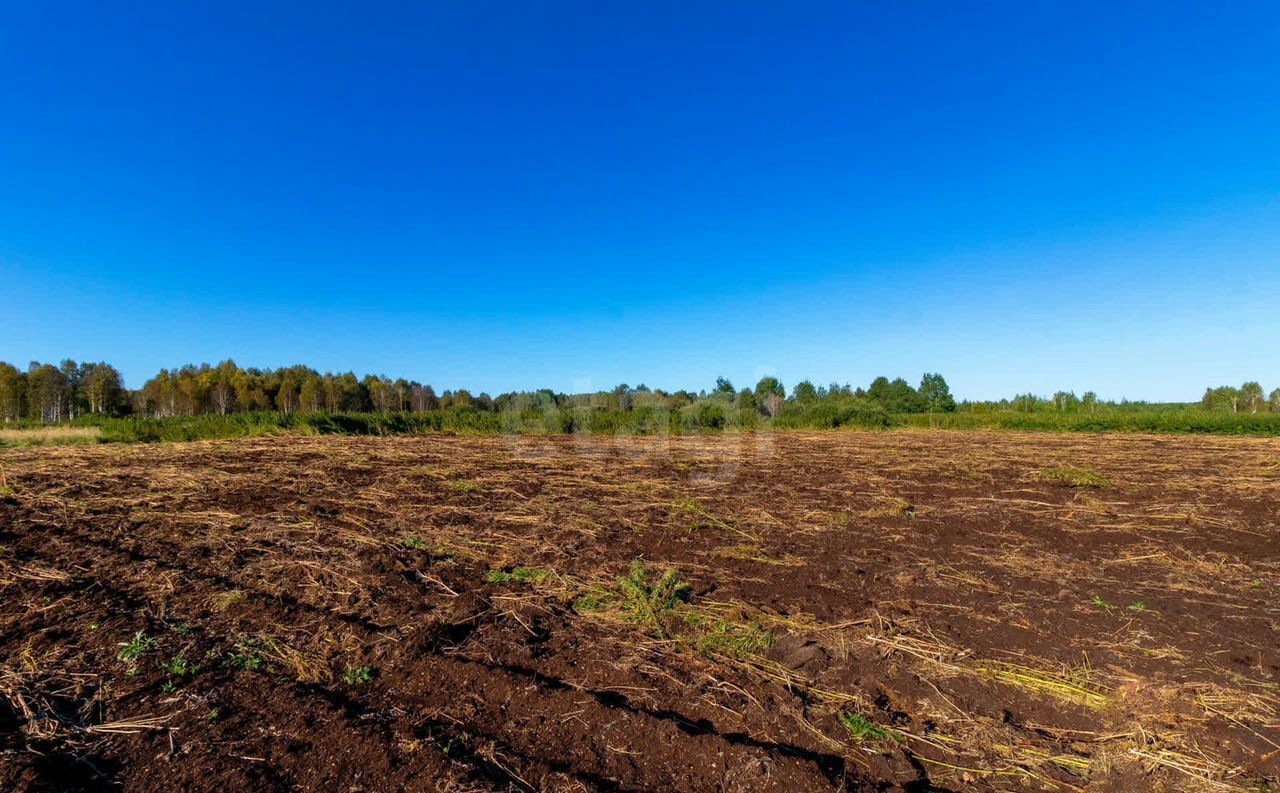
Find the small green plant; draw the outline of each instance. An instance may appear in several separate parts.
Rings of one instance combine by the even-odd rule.
[[[701,633],[694,642],[696,649],[705,656],[725,655],[734,658],[741,658],[761,653],[771,647],[777,639],[771,632],[754,622],[741,623],[719,618],[710,618],[697,614],[687,614],[684,621],[694,630]]]
[[[173,693],[177,688],[177,684],[172,678],[164,682],[161,686],[161,691],[164,693]]]
[[[1137,611],[1141,611],[1146,610],[1147,607],[1144,601],[1137,601],[1127,606],[1127,610]]]
[[[356,667],[348,665],[341,676],[342,681],[350,686],[355,686],[367,684],[372,682],[376,673],[373,668],[367,665]]]
[[[1106,488],[1112,485],[1102,474],[1092,469],[1070,466],[1061,466],[1040,471],[1039,477],[1042,481],[1080,488]]]
[[[431,546],[423,540],[413,536],[406,536],[401,539],[401,544],[408,549],[426,552],[431,551]]]
[[[549,570],[521,566],[513,569],[509,572],[498,570],[490,570],[486,575],[486,580],[490,583],[500,584],[507,583],[540,583],[552,575]]]
[[[667,612],[688,601],[691,593],[691,586],[683,581],[677,570],[669,569],[659,575],[652,584],[649,569],[642,560],[634,560],[626,576],[619,578],[617,583],[622,597],[622,605],[630,620],[651,625],[662,635],[666,635],[662,626],[662,618]]]
[[[233,669],[243,671],[257,671],[263,666],[262,652],[265,648],[263,641],[256,639],[249,639],[237,643],[226,655],[224,659],[224,665]]]
[[[608,593],[601,590],[594,590],[578,597],[574,602],[573,606],[574,610],[581,613],[602,611],[608,606],[610,599]]]
[[[471,493],[479,491],[481,488],[479,484],[473,480],[456,480],[449,483],[448,489],[454,493]]]
[[[118,660],[126,663],[133,664],[141,657],[155,648],[157,642],[155,638],[147,635],[144,630],[139,630],[129,641],[118,643],[121,648],[117,655]]]
[[[1100,596],[1094,595],[1092,599],[1093,604],[1108,611],[1112,611],[1116,607],[1106,601]]]
[[[663,625],[664,616],[690,599],[691,586],[682,581],[678,572],[669,569],[654,577],[643,560],[634,560],[625,576],[619,577],[613,587],[593,586],[574,601],[574,609],[580,613],[597,612],[608,612],[626,621],[645,624],[665,638],[666,634]]]
[[[158,664],[161,669],[173,678],[177,678],[193,676],[199,672],[202,668],[200,665],[192,663],[186,656],[186,652],[183,650],[173,657],[170,661]]]
[[[845,728],[854,741],[859,742],[866,740],[879,740],[892,739],[896,741],[903,741],[903,736],[898,732],[878,725],[868,717],[860,713],[843,710],[837,714],[838,720]]]

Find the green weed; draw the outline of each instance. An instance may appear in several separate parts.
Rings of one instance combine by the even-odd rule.
[[[655,576],[642,560],[634,560],[625,576],[619,577],[612,587],[593,587],[577,598],[573,606],[579,613],[598,612],[613,612],[619,619],[646,625],[665,637],[663,621],[670,612],[689,600],[692,587],[683,581],[677,571],[669,569]]]
[[[1042,481],[1080,488],[1103,488],[1110,487],[1111,483],[1100,473],[1092,469],[1069,466],[1061,466],[1040,471],[1039,476]]]
[[[158,667],[172,677],[177,678],[194,676],[200,672],[203,666],[193,663],[187,658],[185,650],[180,652],[167,662],[158,662]]]
[[[129,641],[118,643],[121,648],[117,655],[118,660],[127,663],[132,664],[148,652],[155,649],[157,642],[155,638],[147,635],[144,630],[139,630]]]
[[[854,741],[859,742],[866,740],[880,740],[891,739],[897,741],[905,740],[901,733],[878,725],[868,717],[860,713],[843,710],[837,714],[838,720],[845,728]]]
[[[247,671],[256,671],[263,667],[263,652],[266,646],[262,640],[256,639],[249,639],[237,643],[231,651],[227,653],[224,659],[224,665],[236,670]]]
[[[350,686],[355,686],[369,684],[374,680],[375,674],[373,667],[367,665],[356,667],[348,665],[340,677],[343,682]]]
[[[725,655],[736,659],[758,654],[770,648],[777,639],[771,632],[754,622],[739,623],[724,619],[692,613],[685,615],[685,621],[698,635],[694,642],[695,648],[705,656]]]
[[[520,566],[513,569],[509,572],[498,570],[490,570],[486,575],[486,581],[493,584],[518,583],[540,583],[552,575],[551,571],[545,569]]]
[[[628,618],[633,621],[650,625],[663,635],[662,618],[667,612],[688,601],[691,593],[691,586],[683,582],[679,573],[671,568],[658,575],[652,584],[649,569],[642,560],[633,560],[627,575],[619,578],[617,582],[622,600],[621,604]]]

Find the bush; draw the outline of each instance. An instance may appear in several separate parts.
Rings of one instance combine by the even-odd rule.
[[[827,429],[848,426],[870,428],[883,428],[891,426],[895,423],[891,415],[878,403],[860,397],[848,397],[799,403],[789,403],[774,420],[773,425],[780,428],[812,428]]]

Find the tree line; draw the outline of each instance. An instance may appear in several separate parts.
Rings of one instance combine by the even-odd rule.
[[[84,414],[121,415],[131,410],[130,399],[118,370],[103,362],[78,364],[71,360],[63,360],[60,365],[32,362],[25,372],[8,363],[0,362],[0,420],[6,423],[24,419],[46,422],[74,419]]]
[[[1280,387],[1273,390],[1265,396],[1263,387],[1254,380],[1243,384],[1239,387],[1227,386],[1211,387],[1207,388],[1201,400],[1201,407],[1206,410],[1228,410],[1234,413],[1280,412]]]
[[[341,413],[526,412],[556,410],[590,410],[623,413],[638,411],[693,411],[700,427],[721,425],[730,418],[766,417],[783,426],[838,426],[848,423],[888,423],[882,416],[909,414],[1024,412],[1094,413],[1100,409],[1142,405],[1146,403],[1104,402],[1092,391],[1080,395],[1062,390],[1047,398],[1027,393],[998,401],[956,402],[943,375],[927,372],[916,387],[901,378],[876,377],[866,388],[834,383],[822,387],[804,379],[789,390],[775,376],[762,377],[753,388],[739,388],[722,376],[708,389],[667,391],[623,384],[608,390],[568,395],[547,389],[490,395],[461,389],[436,392],[430,384],[379,375],[356,376],[353,372],[323,374],[303,365],[271,369],[243,368],[231,360],[162,370],[136,390],[127,389],[118,370],[106,362],[80,363],[67,359],[58,364],[33,362],[24,370],[0,361],[0,421],[56,422],[91,415],[149,418],[186,417],[272,411],[287,414]],[[1238,387],[1207,388],[1199,407],[1207,411],[1247,413],[1280,412],[1280,387],[1267,394],[1256,381]]]
[[[1058,391],[1049,398],[1028,393],[997,401],[962,402],[959,407],[960,411],[978,413],[1011,412],[1029,413],[1050,412],[1071,414],[1082,413],[1096,413],[1100,409],[1128,409],[1141,410],[1167,408],[1197,408],[1209,412],[1248,413],[1280,413],[1280,388],[1273,389],[1268,395],[1258,382],[1250,381],[1239,387],[1223,386],[1207,388],[1199,403],[1181,403],[1165,404],[1127,401],[1109,402],[1100,400],[1095,392],[1089,391],[1078,396],[1072,391]]]
[[[202,364],[162,370],[136,390],[127,389],[118,370],[105,362],[79,364],[69,359],[57,364],[33,362],[24,370],[0,361],[0,419],[7,423],[20,420],[55,422],[91,415],[161,418],[271,411],[286,413],[426,413],[444,410],[468,410],[480,412],[580,409],[628,412],[643,408],[677,410],[691,407],[749,412],[765,417],[776,417],[790,409],[801,411],[824,405],[851,405],[893,413],[949,412],[957,408],[943,375],[925,374],[916,388],[901,378],[878,377],[866,389],[835,383],[820,387],[805,379],[789,392],[776,377],[764,376],[751,388],[738,388],[721,376],[711,389],[667,391],[623,384],[609,390],[572,394],[543,389],[493,395],[461,389],[438,392],[429,384],[372,374],[359,378],[353,373],[322,373],[303,365],[272,369],[243,368],[230,359],[216,365]]]

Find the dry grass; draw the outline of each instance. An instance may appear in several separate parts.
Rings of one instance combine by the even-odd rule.
[[[378,624],[387,642],[405,641],[418,628],[404,613],[483,592],[486,615],[524,641],[551,626],[565,632],[588,631],[602,649],[573,684],[609,690],[610,676],[643,668],[666,697],[653,706],[678,710],[706,701],[736,729],[860,758],[870,747],[852,745],[836,716],[841,709],[885,720],[876,703],[904,715],[893,725],[939,784],[1075,790],[1121,778],[1141,789],[1243,789],[1257,779],[1237,759],[1280,748],[1280,696],[1265,669],[1274,659],[1275,592],[1280,572],[1272,536],[1280,485],[1273,468],[1280,444],[1264,439],[1162,438],[896,432],[786,435],[778,438],[495,438],[277,439],[181,446],[11,450],[2,459],[20,503],[59,527],[97,526],[103,512],[127,518],[129,542],[178,539],[219,558],[237,558],[222,595],[205,596],[211,612],[239,614],[247,592],[260,599],[287,596],[312,609]],[[677,570],[694,588],[679,623],[639,624],[608,612],[576,612],[571,605],[584,594],[609,591],[638,556],[655,571]],[[264,656],[291,679],[328,686],[356,640],[307,625],[272,625]],[[28,562],[0,565],[0,586],[63,585],[87,573]],[[511,639],[496,628],[449,652],[493,662]],[[791,665],[759,632],[817,648]],[[173,595],[158,580],[147,585],[158,601]],[[767,707],[779,717],[750,721]]]
[[[51,445],[67,445],[96,443],[100,435],[100,429],[96,427],[73,427],[51,426],[28,429],[0,429],[0,448],[8,446]]]

